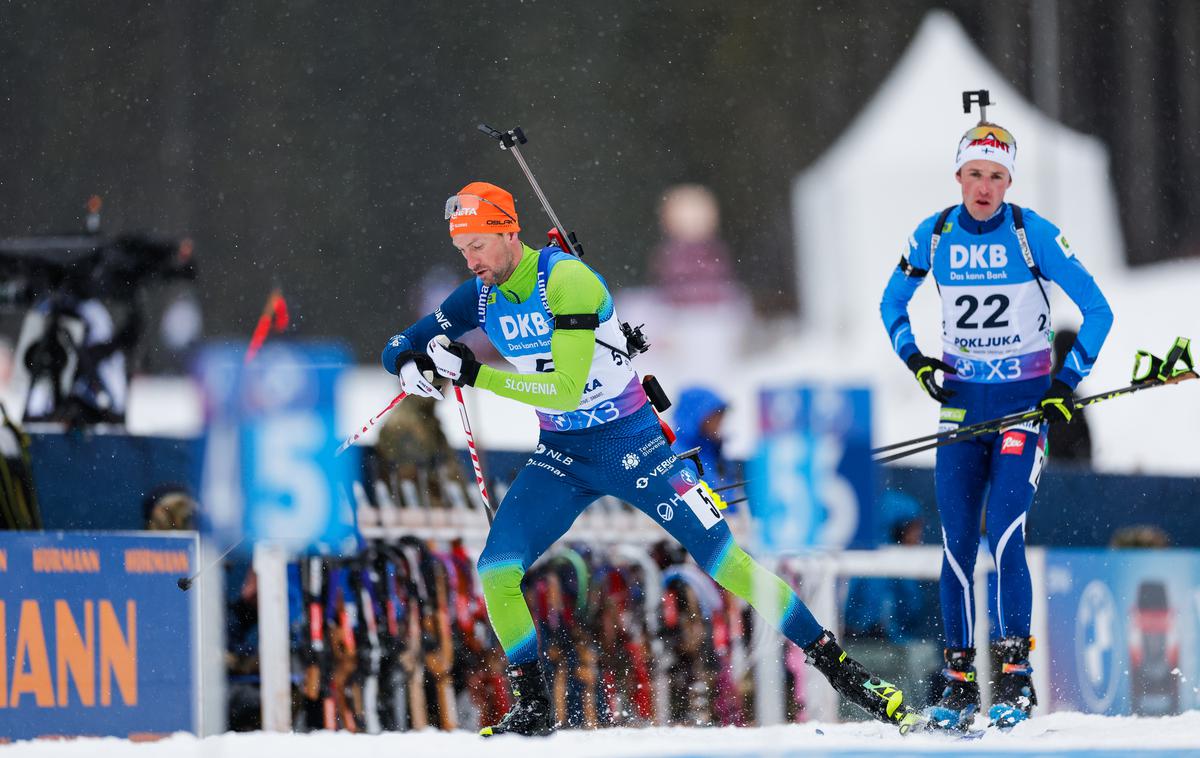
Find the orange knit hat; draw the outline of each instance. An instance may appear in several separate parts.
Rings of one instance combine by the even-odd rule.
[[[515,232],[520,230],[514,199],[510,193],[495,185],[484,182],[472,182],[447,200],[444,217],[449,221],[449,232],[452,237],[459,234]]]

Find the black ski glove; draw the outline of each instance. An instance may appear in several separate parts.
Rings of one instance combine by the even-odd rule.
[[[1075,416],[1075,404],[1073,398],[1073,390],[1059,379],[1055,379],[1044,395],[1039,404],[1044,420],[1051,424],[1070,423]]]
[[[940,403],[945,403],[956,394],[953,390],[949,390],[938,384],[936,380],[935,371],[940,370],[945,374],[951,375],[956,374],[956,370],[939,359],[928,357],[920,353],[915,353],[907,359],[906,364],[914,374],[919,384],[928,395]]]
[[[451,379],[456,386],[473,386],[477,379],[481,364],[477,360],[468,346],[460,342],[452,341],[444,335],[437,335],[427,344],[427,353],[434,363],[439,374]]]

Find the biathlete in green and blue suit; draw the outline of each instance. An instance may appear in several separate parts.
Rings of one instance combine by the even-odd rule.
[[[754,586],[773,586],[775,595],[764,617],[799,647],[839,692],[878,719],[907,730],[920,721],[894,686],[871,675],[845,653],[787,584],[761,566],[736,544],[711,491],[702,485],[695,465],[674,455],[627,354],[612,296],[603,279],[579,259],[552,245],[538,251],[520,242],[518,217],[511,194],[494,185],[475,181],[447,200],[446,213],[452,240],[474,276],[451,293],[439,308],[389,340],[381,355],[384,368],[399,375],[405,393],[442,397],[433,384],[434,374],[534,406],[541,428],[538,444],[497,510],[478,567],[490,620],[507,657],[516,703],[500,722],[481,733],[547,734],[556,727],[540,666],[535,626],[522,592],[522,580],[530,565],[562,535],[589,504],[603,495],[617,496],[645,513],[685,547],[700,566],[726,589],[754,604]],[[454,340],[475,327],[481,329],[515,371],[497,369],[477,362],[468,347]]]

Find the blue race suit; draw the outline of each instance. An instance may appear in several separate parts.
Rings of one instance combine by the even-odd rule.
[[[1073,389],[1089,374],[1112,323],[1113,315],[1096,282],[1074,255],[1059,229],[1033,212],[1005,203],[989,220],[977,221],[961,205],[925,219],[908,240],[908,245],[882,296],[881,313],[895,352],[904,360],[917,353],[906,305],[930,271],[941,295],[943,315],[943,360],[958,371],[945,376],[944,386],[956,394],[941,406],[941,431],[1035,408],[1054,377]],[[1024,543],[1026,517],[1044,464],[1046,437],[1044,425],[1029,424],[938,448],[934,473],[945,550],[940,585],[944,633],[948,648],[974,647],[973,573],[986,506],[986,534],[998,576],[995,592],[989,592],[993,639],[1029,636],[1032,595]],[[1075,343],[1057,376],[1050,377],[1052,333],[1049,294],[1052,284],[1058,284],[1079,308],[1084,318]]]

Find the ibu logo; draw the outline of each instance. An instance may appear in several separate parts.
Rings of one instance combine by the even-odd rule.
[[[1003,268],[1008,264],[1007,248],[1001,244],[973,244],[968,246],[954,243],[950,248],[950,266],[953,270],[967,267],[988,269]]]
[[[505,339],[513,339],[548,335],[550,328],[545,318],[541,313],[533,313],[515,316],[500,316],[499,321]]]

